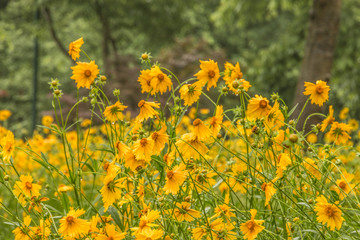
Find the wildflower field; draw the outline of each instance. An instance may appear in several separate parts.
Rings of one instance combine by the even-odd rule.
[[[298,124],[301,115],[293,116],[294,108],[289,107],[277,93],[269,93],[269,98],[247,94],[252,84],[241,70],[239,63],[226,62],[223,67],[213,60],[200,60],[199,70],[191,79],[180,79],[164,66],[151,60],[150,54],[145,53],[140,57],[143,68],[138,78],[143,98],[138,104],[138,115],[131,117],[127,111],[126,99],[121,101],[121,89],[111,89],[119,101],[111,102],[105,92],[107,79],[94,61],[82,50],[84,42],[82,38],[70,43],[69,53],[76,62],[72,68],[72,80],[77,84],[78,100],[68,113],[62,114],[62,80],[52,79],[49,83],[55,117],[44,116],[37,132],[29,139],[16,139],[11,131],[6,129],[11,112],[5,109],[0,111],[0,139],[1,225],[1,239],[84,239],[106,240],[137,239],[141,240],[174,239],[216,240],[239,239],[360,239],[360,192],[359,137],[358,122],[348,116],[347,109],[342,110],[340,116],[335,115],[332,106],[326,106],[331,88],[325,81],[319,80],[314,83],[305,83],[306,105],[312,104],[326,107],[326,114],[316,113],[305,117],[322,116],[323,122],[311,126],[310,132]],[[91,102],[91,119],[79,119],[77,112],[82,102]],[[237,96],[237,104],[227,110],[218,102],[229,95]],[[211,108],[199,109],[199,98],[208,102]],[[219,89],[216,98],[210,97],[208,91],[213,88]],[[83,96],[78,92],[82,87],[88,93]],[[101,120],[102,125],[94,124],[94,119]]]

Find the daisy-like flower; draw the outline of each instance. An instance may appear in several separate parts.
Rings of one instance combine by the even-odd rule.
[[[112,122],[114,122],[123,119],[123,116],[122,111],[128,107],[126,106],[125,106],[121,103],[118,100],[116,103],[110,106],[106,107],[106,108],[103,113],[107,121]]]
[[[2,156],[5,161],[10,161],[11,156],[12,157],[15,147],[15,143],[14,136],[12,132],[8,130],[6,133],[6,136],[1,139],[0,144],[0,145],[2,148],[1,154]]]
[[[63,237],[68,238],[68,237],[73,238],[83,235],[88,233],[90,227],[90,223],[83,219],[78,218],[86,212],[82,209],[77,210],[71,209],[67,215],[61,219],[60,220],[60,225],[59,232]]]
[[[143,100],[141,100],[138,104],[139,109],[140,107],[140,112],[136,119],[137,119],[138,122],[141,122],[149,118],[151,118],[155,116],[157,116],[157,111],[153,108],[160,108],[160,104],[155,102],[147,102]]]
[[[202,87],[203,86],[207,83],[207,90],[210,91],[208,90],[212,87],[216,87],[217,82],[220,76],[220,74],[217,62],[212,61],[214,60],[205,61],[201,61],[200,59],[200,66],[201,70],[193,76],[196,76],[199,81],[199,85],[200,83]]]
[[[156,227],[159,225],[152,223],[155,221],[160,218],[160,212],[157,210],[149,210],[146,215],[141,216],[139,224],[139,227],[135,227],[130,229],[133,231],[132,235],[136,235],[142,233],[143,233],[151,229],[151,227]]]
[[[181,136],[181,140],[180,138],[175,144],[177,148],[182,156],[184,158],[188,159],[192,157],[196,159],[202,157],[200,156],[205,156],[205,155],[208,151],[208,149],[204,143],[200,141],[198,137],[193,134],[195,133],[186,133]]]
[[[334,114],[333,106],[331,104],[329,107],[329,115],[323,120],[321,124],[321,128],[320,131],[324,132],[327,126],[332,124],[335,120],[333,113]]]
[[[252,240],[256,238],[259,233],[264,230],[265,227],[264,226],[260,226],[264,223],[264,220],[255,220],[255,218],[257,211],[258,210],[252,209],[250,211],[251,216],[251,220],[241,224],[240,229],[241,231],[244,235],[244,239]]]
[[[14,186],[14,194],[19,197],[19,201],[24,204],[25,202],[25,197],[27,197],[31,198],[40,196],[40,193],[41,185],[34,183],[33,184],[33,180],[32,176],[28,175],[27,176],[23,175],[21,175],[20,178],[21,181],[16,181],[15,185]]]
[[[150,82],[150,84],[153,90],[153,94],[155,94],[159,92],[162,94],[168,90],[170,90],[172,85],[172,81],[171,80],[167,75],[162,72],[158,66],[153,66],[155,67],[152,67],[150,72],[149,74],[152,78]]]
[[[100,234],[94,239],[97,240],[121,240],[125,238],[126,234],[126,232],[120,232],[116,231],[116,229],[114,225],[110,224],[106,224],[105,229],[105,230],[104,234]]]
[[[276,190],[273,185],[273,184],[276,180],[275,178],[273,181],[268,183],[266,182],[263,183],[261,187],[261,188],[265,193],[265,208],[268,204],[269,206],[270,199],[271,199],[274,194],[275,196]]]
[[[184,100],[184,105],[187,106],[191,106],[191,105],[199,100],[201,93],[201,87],[198,83],[194,83],[192,84],[186,84],[181,87],[179,91],[180,95],[180,98]]]
[[[218,205],[214,210],[215,213],[213,217],[224,216],[227,221],[229,221],[231,218],[236,216],[233,212],[234,210],[229,207],[228,204],[224,204],[222,205]]]
[[[167,195],[168,194],[170,193],[176,195],[180,188],[180,187],[184,182],[187,176],[186,166],[182,163],[181,164],[173,168],[172,170],[168,170],[166,176],[166,182],[164,186],[164,189]]]
[[[80,57],[80,51],[81,51],[80,49],[84,42],[82,37],[74,41],[69,44],[69,50],[68,54],[71,56],[74,61]]]
[[[136,141],[133,146],[133,151],[137,159],[142,159],[146,161],[150,162],[151,158],[151,155],[153,155],[153,153],[152,151],[154,147],[154,141],[150,137],[148,138],[143,138],[141,139]]]
[[[30,230],[29,226],[31,222],[31,217],[29,216],[25,216],[24,219],[24,223],[20,226],[22,227],[18,227],[11,232],[13,232],[15,236],[15,240],[29,240],[33,238],[34,233]]]
[[[147,92],[151,92],[152,96],[154,93],[153,88],[150,83],[151,83],[152,77],[150,74],[151,70],[147,69],[141,71],[141,75],[139,76],[137,81],[140,83],[142,91],[141,91],[142,93]]]
[[[211,187],[215,185],[216,184],[216,180],[212,178],[217,175],[215,172],[207,172],[206,170],[202,170],[202,171],[195,175],[195,180],[194,187],[195,187],[197,192],[200,193],[204,190],[206,191],[210,191]]]
[[[266,130],[271,131],[277,130],[284,125],[284,116],[279,108],[279,103],[276,101],[274,104],[274,105],[266,116],[265,118],[265,122],[264,122]]]
[[[132,150],[129,150],[126,154],[124,158],[125,164],[125,166],[130,168],[134,172],[145,167],[147,163],[145,160],[141,159],[137,159]]]
[[[242,89],[246,91],[251,87],[251,84],[247,81],[243,79],[242,80],[243,74],[241,71],[239,63],[237,62],[235,66],[232,64],[226,61],[225,66],[224,75],[223,79],[224,79],[226,84],[230,91],[234,92],[235,94],[239,94],[241,90]],[[235,86],[237,87],[235,89],[234,85]]]
[[[154,146],[152,152],[154,155],[158,155],[162,151],[165,146],[166,142],[167,142],[169,137],[166,132],[167,128],[164,124],[160,130],[155,132],[152,135],[151,133],[151,138],[153,141],[154,142]]]
[[[325,224],[329,227],[331,231],[335,231],[335,228],[339,230],[341,227],[342,223],[344,220],[342,216],[342,212],[341,211],[336,205],[328,203],[327,199],[323,196],[319,196],[316,200],[317,203],[314,209],[317,213],[317,221],[325,225]]]
[[[121,198],[121,188],[123,188],[123,185],[119,179],[115,180],[115,175],[107,175],[105,178],[103,184],[105,185],[101,188],[100,193],[101,193],[104,205],[104,211],[106,212],[110,205],[111,206],[117,199]]]
[[[351,128],[348,124],[336,122],[332,122],[334,123],[331,126],[330,133],[329,131],[330,140],[336,142],[334,143],[338,145],[342,144],[346,144],[351,137],[349,135],[350,130],[351,132]]]
[[[355,119],[350,119],[348,123],[349,126],[350,124],[351,130],[352,131],[354,131],[358,129],[359,128],[359,124],[357,120]]]
[[[311,177],[315,177],[316,179],[320,180],[322,175],[317,165],[314,160],[311,159],[306,157],[304,160],[303,165],[307,171],[307,172]]]
[[[268,100],[259,95],[255,95],[255,98],[251,98],[249,101],[247,108],[246,114],[247,116],[250,120],[258,118],[266,117],[266,115],[270,112],[271,108],[271,107]]]
[[[75,80],[77,84],[77,88],[84,87],[90,89],[91,84],[92,84],[99,73],[99,71],[98,67],[95,63],[95,61],[91,61],[90,63],[82,62],[77,62],[77,65],[70,68],[73,70],[71,79]]]
[[[314,104],[314,103],[320,106],[322,106],[324,102],[326,102],[328,99],[328,95],[330,88],[325,82],[321,80],[317,80],[315,84],[310,82],[305,82],[305,88],[304,95],[310,95],[310,99],[312,104]]]
[[[349,194],[355,186],[355,184],[350,184],[350,182],[354,179],[354,175],[347,172],[343,172],[341,176],[341,179],[338,179],[336,182],[336,186],[335,190],[338,194],[341,200]]]
[[[348,114],[350,109],[348,107],[344,107],[340,112],[339,114],[339,118],[342,120],[344,120],[348,118]]]
[[[161,238],[162,238],[164,232],[162,231],[164,230],[159,229],[153,230],[155,229],[147,229],[142,232],[135,235],[136,239],[137,240],[157,240]]]
[[[176,203],[176,207],[173,211],[173,216],[176,220],[181,222],[184,221],[190,222],[194,220],[195,218],[199,218],[200,216],[200,212],[190,208],[190,203],[188,202],[183,202],[181,203]],[[172,209],[168,212],[172,213]]]
[[[0,121],[5,121],[12,115],[11,111],[7,110],[0,110]]]
[[[211,135],[211,133],[209,129],[204,123],[203,121],[198,118],[193,121],[193,129],[192,131],[197,138],[202,141],[205,141],[209,139]]]
[[[221,125],[223,120],[223,106],[219,105],[216,108],[215,112],[215,116],[211,117],[209,121],[209,128],[213,137],[217,137],[217,136],[221,129]]]
[[[288,154],[286,153],[280,153],[277,159],[278,161],[276,175],[279,179],[280,178],[283,176],[283,171],[287,169],[287,165],[288,166],[292,163],[290,158]]]
[[[117,155],[119,158],[123,158],[130,149],[127,145],[120,141],[117,141],[115,144],[115,146],[118,152]]]

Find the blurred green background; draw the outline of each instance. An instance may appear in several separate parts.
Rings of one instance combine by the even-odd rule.
[[[141,66],[139,58],[143,52],[150,52],[163,66],[173,70],[183,81],[197,72],[199,67],[199,59],[206,60],[210,58],[217,60],[222,71],[224,61],[239,62],[245,78],[252,84],[252,94],[259,93],[267,97],[273,92],[278,92],[291,106],[303,59],[312,0],[208,0],[204,1],[194,0],[70,0],[0,0],[0,109],[9,109],[14,113],[9,120],[9,128],[24,135],[29,133],[31,125],[34,60],[34,40],[36,36],[39,46],[39,78],[37,98],[37,124],[40,124],[41,116],[51,112],[51,94],[48,83],[52,77],[60,80],[64,94],[63,101],[71,105],[76,100],[74,96],[75,84],[70,78],[72,62],[66,52],[70,42],[83,36],[85,43],[82,47],[101,68],[101,73],[109,78],[108,90],[110,94],[114,87],[120,88],[125,104],[136,107],[136,99],[131,98],[139,89],[137,79]],[[340,26],[331,76],[331,92],[329,104],[333,104],[337,112],[343,107],[350,107],[352,118],[359,118],[360,114],[359,96],[360,82],[360,0],[342,1]],[[87,61],[83,56],[80,60]]]

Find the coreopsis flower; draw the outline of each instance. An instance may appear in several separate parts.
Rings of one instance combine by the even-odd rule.
[[[322,106],[324,102],[326,102],[328,99],[328,95],[330,88],[325,82],[321,80],[317,80],[315,84],[310,82],[305,82],[305,88],[304,95],[310,95],[310,99],[312,104],[314,104],[314,103],[320,106]]]
[[[69,50],[68,54],[71,56],[74,61],[80,57],[80,51],[81,51],[80,49],[84,42],[82,37],[74,41],[69,44]]]
[[[250,211],[251,216],[251,220],[241,224],[240,229],[241,231],[244,235],[244,239],[252,240],[256,238],[259,233],[264,230],[265,227],[261,225],[264,223],[264,220],[255,220],[255,218],[257,211],[258,210],[252,209]]]
[[[106,108],[103,113],[107,121],[112,122],[113,122],[124,119],[123,118],[123,116],[122,111],[128,107],[126,106],[125,106],[121,103],[118,100],[116,103],[110,106],[106,107]]]
[[[201,240],[203,237],[204,236],[208,233],[207,232],[206,228],[200,227],[192,229],[192,238],[195,240]]]
[[[14,135],[9,129],[6,133],[6,136],[3,137],[0,142],[0,145],[2,149],[0,153],[5,161],[10,161],[10,159],[13,155],[13,154],[15,147],[15,142]]]
[[[49,237],[51,233],[50,229],[48,225],[50,225],[51,224],[47,224],[44,220],[40,220],[39,225],[35,227],[31,227],[31,230],[34,234],[33,238],[36,239],[50,239],[47,237]]]
[[[151,83],[152,77],[150,74],[151,70],[147,69],[141,71],[141,75],[139,76],[137,81],[140,83],[142,91],[141,91],[142,93],[147,92],[152,94],[154,93],[153,88],[150,83]]]
[[[159,225],[152,223],[155,221],[160,218],[160,212],[157,210],[149,210],[146,215],[141,216],[139,224],[139,227],[135,227],[130,229],[133,231],[132,235],[136,235],[142,233],[143,233],[151,229],[151,227],[156,227]]]
[[[152,138],[148,137],[149,138],[143,138],[136,141],[133,146],[133,151],[137,159],[142,159],[148,162],[150,162],[151,158],[151,155],[153,155],[154,141]]]
[[[229,90],[235,93],[236,94],[240,94],[242,88],[244,91],[248,91],[248,90],[251,86],[251,84],[247,81],[243,79],[242,80],[243,74],[241,71],[239,63],[237,62],[235,66],[232,64],[226,61],[225,65],[224,76],[223,78]]]
[[[304,160],[303,165],[307,171],[307,172],[311,177],[315,177],[316,179],[320,180],[322,175],[315,161],[310,158],[307,158],[307,156]]]
[[[115,144],[115,146],[118,152],[117,151],[117,155],[119,158],[123,158],[130,149],[126,144],[120,141],[117,141]]]
[[[275,101],[274,105],[268,113],[265,118],[265,123],[264,121],[265,127],[268,131],[272,131],[277,130],[284,125],[284,116],[279,108],[279,104],[278,101]]]
[[[276,179],[272,181],[267,183],[268,182],[264,182],[261,187],[261,188],[265,193],[265,207],[269,205],[270,199],[271,199],[274,194],[275,196],[276,190],[273,185],[273,184],[276,180]]]
[[[350,125],[351,131],[354,131],[358,129],[359,128],[359,124],[357,120],[355,119],[350,119],[348,122],[349,127]]]
[[[157,240],[161,238],[162,238],[164,231],[160,229],[145,229],[144,231],[135,235],[136,239],[137,240]]]
[[[23,175],[20,176],[20,181],[16,181],[14,187],[14,194],[18,197],[20,202],[23,203],[25,203],[25,197],[27,197],[31,199],[32,197],[36,197],[40,196],[41,185],[34,183],[33,184],[33,180],[32,176],[28,175],[27,176]]]
[[[5,121],[12,115],[11,111],[7,110],[0,110],[0,121]]]
[[[108,239],[115,240],[120,240],[124,239],[127,233],[125,232],[121,232],[117,231],[115,225],[111,224],[106,224],[104,234],[100,234],[94,239],[97,240],[110,240]]]
[[[185,84],[181,87],[179,91],[180,95],[180,98],[184,100],[184,105],[187,106],[191,106],[191,105],[199,100],[201,93],[201,87],[199,84],[195,83],[191,84]]]
[[[335,120],[333,113],[334,114],[333,106],[331,104],[329,107],[329,115],[322,121],[320,131],[324,132],[327,126],[332,124]]]
[[[307,139],[308,143],[313,144],[317,142],[318,138],[316,134],[312,133],[310,133],[306,138],[306,141]]]
[[[63,237],[68,238],[68,237],[73,238],[79,237],[79,236],[87,234],[90,228],[90,223],[83,219],[78,218],[86,212],[82,209],[74,210],[75,209],[70,209],[70,210],[66,216],[60,219],[60,225],[59,232]]]
[[[107,175],[104,179],[103,184],[105,185],[101,188],[100,193],[101,193],[104,205],[104,211],[107,211],[108,207],[112,205],[117,199],[121,198],[121,188],[123,188],[123,185],[119,179],[115,180],[115,175]]]
[[[217,62],[212,61],[214,60],[205,61],[201,61],[200,59],[200,66],[201,70],[193,76],[196,76],[199,81],[199,83],[202,87],[203,86],[207,83],[207,90],[210,91],[208,90],[212,87],[216,87],[217,82],[220,76],[220,74]]]
[[[234,210],[227,204],[221,204],[223,205],[218,205],[214,210],[215,213],[213,217],[219,217],[217,216],[225,217],[226,221],[230,221],[231,218],[236,216],[233,212]]]
[[[150,72],[149,74],[152,78],[150,82],[151,88],[152,86],[153,92],[154,94],[159,92],[162,94],[168,90],[170,90],[172,86],[172,82],[170,78],[165,74],[162,72],[158,66],[153,66],[155,67],[152,67]]]
[[[287,169],[287,165],[288,166],[292,163],[290,158],[288,154],[286,153],[280,153],[277,159],[278,161],[276,175],[279,179],[280,178],[283,176],[283,171]]]
[[[355,185],[350,183],[354,178],[354,175],[347,172],[343,172],[341,176],[341,179],[338,179],[336,182],[336,186],[335,190],[338,194],[341,200],[345,197],[354,189]]]
[[[344,120],[348,118],[348,114],[350,109],[348,107],[344,107],[340,112],[339,114],[339,118],[342,120]]]
[[[60,184],[58,188],[58,192],[67,192],[72,190],[74,188],[72,186],[68,186],[64,184]]]
[[[344,221],[341,210],[334,204],[328,203],[327,199],[323,196],[319,196],[316,200],[317,203],[314,209],[317,213],[317,221],[325,225],[325,224],[329,227],[331,231],[335,231],[335,228],[339,230],[341,227],[343,221]]]
[[[177,140],[175,144],[179,152],[182,156],[182,157],[187,159],[192,157],[197,159],[198,158],[205,155],[208,151],[208,149],[205,144],[200,141],[199,138],[192,133],[186,133],[181,136],[181,139]]]
[[[145,167],[147,163],[145,160],[141,159],[137,159],[132,150],[131,150],[127,152],[124,158],[125,164],[125,166],[130,168],[133,172],[138,171],[137,170]]]
[[[223,120],[223,106],[219,105],[216,108],[215,112],[215,116],[211,117],[209,121],[209,128],[213,137],[217,137],[217,136],[221,129],[221,125]]]
[[[235,228],[235,223],[233,222],[226,222],[225,224],[221,218],[215,220],[209,224],[210,230],[209,232],[211,236],[207,236],[209,237],[206,239],[225,240],[233,240],[237,239],[236,234],[235,232],[231,231],[231,230]]]
[[[141,100],[138,104],[139,109],[140,107],[140,112],[136,119],[137,119],[138,122],[141,122],[149,118],[151,118],[158,115],[155,109],[153,108],[160,108],[160,104],[155,102],[147,102],[143,100]]]
[[[199,218],[200,216],[200,212],[190,208],[190,203],[188,202],[183,202],[181,203],[176,203],[176,208],[172,211],[173,210],[169,210],[169,211],[177,221],[181,222],[184,221],[190,222],[194,220],[195,218]]]
[[[116,176],[119,170],[120,170],[120,166],[116,165],[116,161],[112,161],[112,162],[105,161],[103,164],[103,167],[106,172],[106,175],[109,175]]]
[[[95,61],[91,61],[90,63],[82,62],[77,62],[77,65],[70,68],[73,70],[71,78],[72,79],[77,83],[77,88],[85,87],[86,88],[90,89],[91,84],[92,84],[99,73],[99,71],[98,67],[95,63]]]
[[[271,107],[268,100],[259,95],[255,95],[255,97],[250,99],[248,104],[246,113],[247,117],[251,120],[253,119],[266,117],[266,115],[270,112],[271,108]]]
[[[169,137],[166,132],[167,128],[166,125],[163,125],[161,129],[151,134],[151,139],[152,139],[154,143],[152,151],[153,156],[154,155],[158,155],[162,151],[165,146],[166,142],[168,141]]]
[[[201,141],[205,141],[209,139],[211,135],[211,133],[209,129],[203,122],[203,121],[198,118],[193,121],[193,129],[192,131],[194,135],[195,136]]]
[[[350,130],[351,132],[351,128],[348,124],[342,123],[340,123],[335,121],[331,126],[329,133],[330,140],[336,142],[334,143],[338,145],[341,144],[346,144],[351,137],[349,135]]]
[[[184,182],[187,176],[186,166],[182,163],[181,164],[175,167],[171,170],[168,170],[166,176],[166,182],[164,186],[165,193],[168,194],[170,193],[175,195],[179,191],[180,187]]]
[[[31,218],[30,216],[26,216],[25,215],[23,224],[21,224],[21,227],[18,227],[11,232],[13,232],[15,236],[15,240],[29,240],[33,238],[34,236],[34,232],[30,230],[29,226],[31,222]]]
[[[204,190],[206,191],[210,191],[211,187],[215,185],[216,184],[216,180],[212,178],[217,175],[215,172],[208,172],[205,170],[202,171],[195,175],[195,182],[194,186],[196,189],[198,193],[200,193]]]

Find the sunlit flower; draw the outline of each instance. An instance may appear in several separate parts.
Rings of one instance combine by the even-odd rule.
[[[159,225],[152,223],[155,221],[160,218],[160,212],[156,210],[149,210],[146,215],[141,216],[139,224],[139,227],[135,227],[130,229],[134,232],[131,234],[136,235],[140,233],[143,233],[151,229],[151,227],[155,227]]]
[[[153,151],[152,151],[154,147],[154,140],[149,137],[150,138],[143,138],[141,139],[136,141],[133,146],[133,151],[137,159],[142,159],[149,162],[151,158],[151,155],[153,155]]]
[[[200,156],[204,156],[207,153],[208,149],[205,144],[200,141],[199,138],[192,133],[187,133],[183,135],[182,134],[181,139],[179,139],[175,144],[179,152],[183,157],[184,158],[190,158],[192,157],[196,159],[200,157]]]
[[[143,231],[142,232],[135,235],[136,239],[137,240],[157,240],[161,238],[162,238],[164,231],[160,229],[148,229],[148,228]]]
[[[155,132],[151,134],[151,139],[153,140],[154,144],[152,152],[153,155],[161,154],[159,153],[162,151],[165,146],[166,142],[167,142],[169,137],[166,132],[167,128],[164,124],[160,130]]]
[[[312,104],[314,103],[320,106],[322,106],[324,102],[326,102],[328,99],[328,95],[330,88],[325,82],[321,80],[317,80],[315,84],[310,82],[305,82],[305,88],[304,95],[310,95],[310,99]]]
[[[342,212],[341,211],[336,205],[328,203],[327,199],[323,196],[321,196],[316,199],[317,204],[314,208],[314,209],[317,213],[317,221],[325,225],[325,224],[329,227],[331,231],[335,231],[335,228],[339,230],[341,227],[342,223],[344,220],[342,216]]]
[[[14,187],[14,194],[18,197],[20,202],[25,203],[25,197],[31,198],[40,196],[41,185],[34,183],[33,184],[33,180],[32,176],[28,175],[27,176],[23,175],[21,175],[20,178],[21,181],[16,181]]]
[[[91,61],[90,63],[82,62],[77,62],[77,65],[70,68],[73,70],[71,78],[72,79],[77,83],[77,88],[84,87],[90,89],[91,84],[92,84],[99,73],[99,71],[98,67],[95,63],[95,61]]]
[[[162,72],[158,66],[153,66],[155,67],[152,67],[150,72],[149,74],[152,78],[150,82],[150,84],[153,90],[153,93],[157,93],[159,92],[162,94],[168,90],[170,90],[172,85],[172,81],[171,80],[167,75]]]
[[[274,180],[271,182],[264,182],[261,187],[261,188],[265,193],[265,206],[269,205],[270,199],[271,199],[274,194],[275,196],[276,190],[273,185]]]
[[[108,207],[112,205],[117,199],[121,198],[121,188],[123,188],[123,186],[119,179],[115,180],[115,176],[113,175],[107,175],[105,178],[103,184],[105,185],[101,188],[100,193],[101,193],[104,204],[105,211],[107,211]]]
[[[181,164],[175,167],[171,170],[168,170],[166,176],[166,182],[164,186],[164,189],[167,195],[168,194],[170,193],[175,195],[179,191],[180,187],[184,182],[187,176],[187,171],[185,170],[186,166],[182,163]]]
[[[324,132],[327,126],[332,124],[335,120],[333,113],[334,114],[333,106],[331,104],[329,107],[329,115],[323,120],[321,124],[321,129],[319,129],[323,132]]]
[[[192,131],[197,138],[202,141],[205,141],[209,139],[211,135],[211,133],[208,127],[198,118],[193,121],[193,129]]]
[[[110,106],[106,107],[106,108],[103,113],[107,121],[112,122],[118,121],[123,119],[123,116],[122,111],[128,107],[123,105],[123,104],[118,101],[116,103]]]
[[[82,37],[74,41],[69,44],[69,50],[68,54],[71,56],[74,61],[80,57],[80,51],[81,51],[80,49],[84,42]]]
[[[268,131],[272,131],[277,130],[284,125],[284,116],[279,108],[279,104],[278,101],[275,101],[274,105],[268,113],[265,118],[265,123],[264,121],[265,127]]]
[[[264,230],[265,227],[261,225],[264,223],[264,220],[255,220],[255,216],[258,210],[252,209],[250,211],[251,216],[251,220],[241,224],[240,229],[241,231],[244,235],[244,239],[252,240],[256,238],[259,233]]]
[[[276,173],[278,178],[281,178],[283,175],[283,171],[287,169],[287,165],[288,166],[292,163],[290,158],[288,154],[286,153],[280,153],[277,159],[278,160],[277,169]]]
[[[338,179],[336,182],[337,188],[336,186],[335,190],[338,194],[341,200],[344,198],[354,189],[355,185],[350,183],[354,178],[354,175],[347,172],[342,172],[341,177],[341,179]]]
[[[201,61],[200,59],[200,66],[201,70],[193,76],[196,76],[199,81],[199,83],[202,87],[203,86],[207,83],[207,90],[210,91],[208,90],[212,87],[216,87],[217,82],[220,76],[220,74],[217,62],[212,61],[214,60],[205,61]]]
[[[342,120],[344,120],[348,118],[348,114],[350,109],[348,107],[344,107],[340,112],[339,114],[339,118]]]
[[[0,121],[5,121],[12,115],[11,111],[7,110],[0,110]]]
[[[31,231],[29,227],[29,226],[31,222],[31,217],[29,216],[25,216],[24,219],[24,223],[20,225],[22,226],[17,228],[13,230],[13,232],[15,236],[15,240],[29,240],[33,238],[34,232]]]
[[[179,91],[180,95],[180,98],[184,100],[184,105],[187,106],[191,106],[191,105],[199,100],[201,93],[201,86],[198,84],[194,83],[192,84],[186,84],[181,87]]]
[[[195,218],[199,218],[200,216],[200,212],[190,208],[190,203],[186,202],[181,202],[183,203],[176,203],[176,207],[173,211],[171,210],[169,211],[173,216],[176,220],[181,222],[184,221],[190,222],[194,220]]]
[[[255,95],[255,97],[250,99],[248,104],[246,113],[247,117],[251,120],[256,118],[260,118],[264,117],[270,112],[271,108],[270,104],[269,106],[269,101],[261,96],[257,95]]]
[[[142,93],[147,92],[154,94],[153,88],[150,83],[151,83],[152,77],[150,74],[151,70],[147,69],[141,71],[141,75],[139,76],[137,81],[140,83],[142,91],[141,91]]]
[[[316,162],[310,158],[307,158],[307,156],[304,160],[303,165],[307,171],[308,173],[311,177],[315,177],[316,179],[320,180],[322,175],[321,172],[320,172]]]
[[[104,234],[100,234],[94,239],[97,240],[120,240],[124,239],[127,233],[126,232],[122,232],[116,231],[115,225],[110,224],[106,224],[105,229],[105,230]]]
[[[216,138],[221,129],[221,125],[223,120],[223,106],[219,105],[217,107],[216,105],[215,116],[211,117],[209,121],[209,128],[213,137]]]
[[[331,128],[329,134],[330,140],[336,142],[334,143],[338,145],[341,144],[346,144],[351,137],[349,135],[350,130],[351,132],[351,128],[348,124],[336,122],[332,122],[334,123],[331,126]]]
[[[313,144],[317,142],[318,138],[316,134],[312,133],[310,133],[306,138],[306,141],[307,139],[308,143]]]
[[[127,152],[124,158],[125,162],[125,166],[130,168],[133,171],[135,171],[144,167],[146,167],[145,166],[147,162],[143,159],[137,159],[133,152],[131,150]]]
[[[6,132],[6,136],[1,139],[0,144],[0,145],[2,148],[1,154],[4,160],[6,161],[10,161],[10,159],[13,155],[15,147],[15,143],[14,134],[10,131],[9,130]]]
[[[83,219],[78,218],[86,212],[82,209],[77,210],[71,209],[66,216],[61,219],[60,220],[60,225],[59,232],[62,236],[67,237],[77,237],[83,234],[87,234],[90,227],[90,223]]]
[[[160,104],[155,102],[147,102],[143,100],[141,100],[138,104],[139,109],[140,107],[140,112],[136,119],[137,119],[137,121],[141,122],[149,118],[151,118],[158,115],[157,111],[153,108],[160,108]]]

